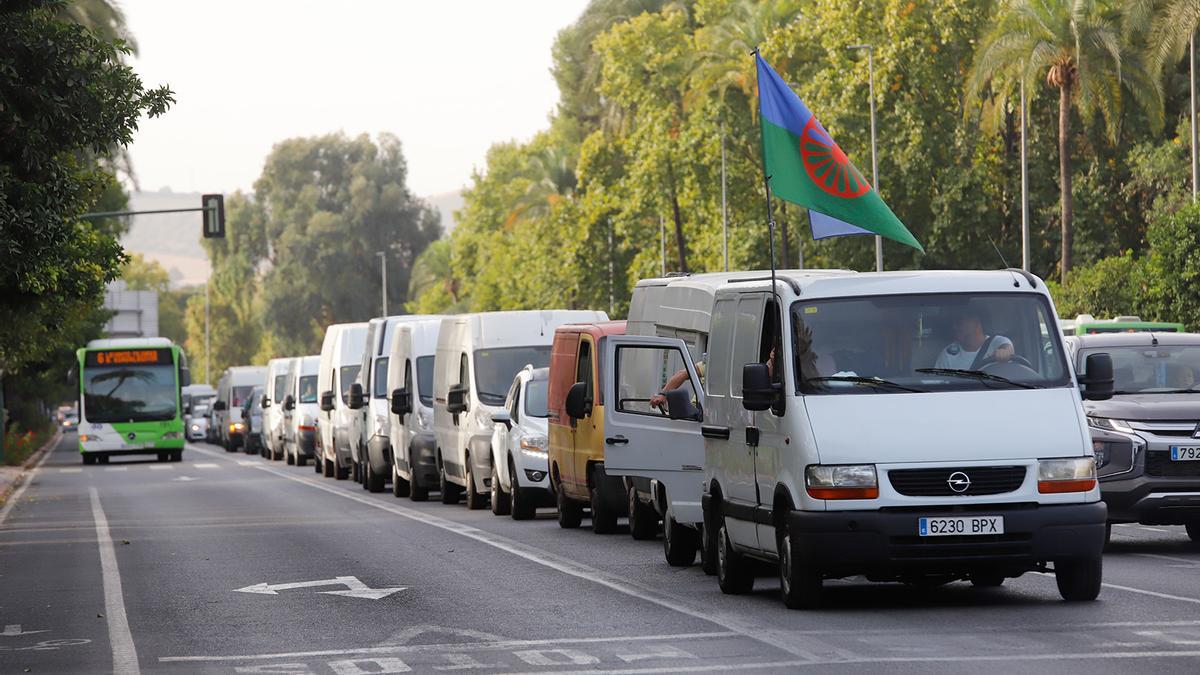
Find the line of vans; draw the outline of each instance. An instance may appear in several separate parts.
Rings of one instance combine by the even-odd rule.
[[[1112,396],[1112,362],[1106,353],[1089,354],[1082,378],[1064,353],[1061,329],[1044,282],[1022,271],[853,273],[841,269],[684,275],[638,282],[626,321],[611,321],[604,312],[565,310],[491,312],[440,317],[391,317],[328,327],[321,355],[287,362],[284,408],[319,402],[313,443],[318,472],[344,479],[353,472],[366,488],[420,501],[437,492],[442,501],[527,520],[538,507],[556,505],[560,527],[577,528],[587,516],[596,534],[615,532],[624,517],[634,538],[662,537],[667,563],[681,566],[700,561],[726,594],[749,593],[762,569],[776,570],[783,602],[794,609],[820,606],[825,580],[850,576],[923,584],[962,580],[988,587],[1031,571],[1053,572],[1063,599],[1093,600],[1100,591],[1107,512],[1098,487],[1095,456],[1081,401]],[[282,442],[301,464],[306,417],[297,406]],[[315,391],[300,384],[315,374]]]

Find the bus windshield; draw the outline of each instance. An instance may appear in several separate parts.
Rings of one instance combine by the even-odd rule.
[[[110,422],[157,421],[171,420],[176,417],[178,389],[174,364],[156,365],[88,366],[84,376],[84,410],[87,421],[97,423]]]

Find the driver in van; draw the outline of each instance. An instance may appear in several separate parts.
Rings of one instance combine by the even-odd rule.
[[[677,389],[690,379],[686,368],[682,368],[677,371],[667,379],[661,390],[650,398],[649,403],[651,407],[662,409],[666,402],[666,398],[664,392]],[[705,366],[707,359],[707,353],[704,353],[694,364],[702,387],[705,375]]]
[[[1007,362],[1012,359],[1014,352],[1013,344],[1009,338],[999,335],[988,335],[984,332],[981,316],[977,311],[968,309],[957,316],[953,324],[953,331],[955,339],[940,352],[935,363],[936,368],[967,370],[976,370],[988,361]]]

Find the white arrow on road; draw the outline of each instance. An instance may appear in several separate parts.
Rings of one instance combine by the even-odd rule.
[[[22,626],[19,624],[11,624],[9,625],[5,625],[3,631],[0,632],[0,636],[18,636],[49,632],[48,630],[22,631]]]
[[[184,475],[176,478],[173,478],[172,481],[179,482],[188,482],[197,480],[198,479],[188,476]]]
[[[347,586],[347,590],[327,591],[320,591],[324,594],[371,599],[379,599],[408,588],[408,587],[371,588],[354,576],[340,576],[332,579],[276,584],[261,583],[234,590],[238,592],[272,595],[277,595],[280,590],[339,585]]]

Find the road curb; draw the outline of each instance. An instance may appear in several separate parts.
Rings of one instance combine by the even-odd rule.
[[[0,485],[0,507],[6,505],[11,495],[25,480],[34,466],[42,459],[44,455],[52,450],[62,438],[63,434],[61,428],[57,428],[53,436],[36,451],[30,455],[19,468],[20,472],[5,485]],[[0,481],[5,481],[4,477],[0,475]]]

